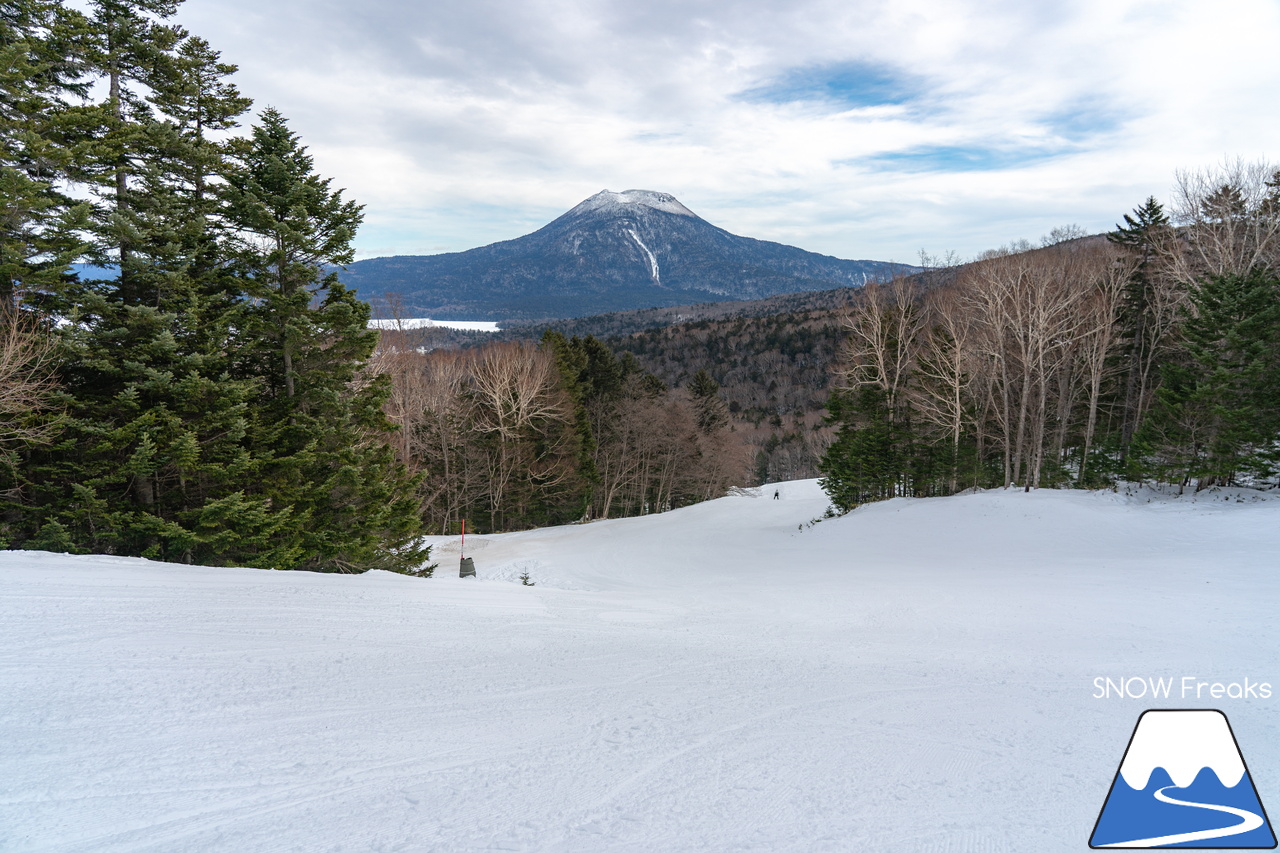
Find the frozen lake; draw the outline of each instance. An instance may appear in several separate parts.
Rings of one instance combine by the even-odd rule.
[[[475,321],[436,320],[425,318],[399,320],[371,320],[369,324],[370,328],[393,330],[398,328],[409,329],[415,329],[436,327],[470,331],[495,332],[499,331],[498,322]]]

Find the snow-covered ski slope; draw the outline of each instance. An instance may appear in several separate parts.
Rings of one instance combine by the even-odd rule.
[[[1192,501],[1085,492],[992,492],[941,499],[888,501],[809,527],[828,505],[814,482],[765,489],[657,516],[467,539],[481,578],[457,579],[457,539],[438,539],[439,578],[421,580],[381,573],[347,576],[177,566],[131,559],[0,551],[0,851],[237,851],[798,851],[1037,853],[1084,850],[1136,719],[1148,707],[1219,707],[1228,715],[1265,806],[1280,812],[1280,500],[1241,503],[1224,491]],[[1211,682],[1270,681],[1273,699],[1097,699],[1094,678],[1185,677]]]

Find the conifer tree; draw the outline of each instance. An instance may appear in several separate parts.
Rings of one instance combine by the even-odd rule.
[[[1138,260],[1125,291],[1122,321],[1127,342],[1124,369],[1121,428],[1119,440],[1122,465],[1135,431],[1139,428],[1154,377],[1150,375],[1158,342],[1151,333],[1153,293],[1161,251],[1166,249],[1172,234],[1171,224],[1160,203],[1150,196],[1143,205],[1135,209],[1132,216],[1125,214],[1123,223],[1107,235],[1112,243],[1126,247],[1137,255]]]
[[[63,310],[73,321],[62,332],[65,430],[56,445],[33,454],[26,489],[27,547],[59,547],[194,562],[286,566],[297,559],[297,544],[278,534],[293,510],[245,496],[243,484],[256,482],[261,468],[245,447],[258,380],[230,375],[235,333],[243,324],[243,303],[218,262],[222,224],[215,200],[200,189],[222,169],[223,149],[206,138],[202,129],[231,127],[248,102],[226,83],[215,100],[184,89],[178,53],[165,62],[148,52],[148,89],[131,91],[123,74],[115,81],[116,99],[132,109],[115,111],[111,139],[109,156],[96,167],[110,188],[95,228],[101,259],[115,258],[121,267],[118,277],[62,288]],[[209,64],[219,78],[235,70],[212,57]]]
[[[215,142],[210,134],[233,129],[250,104],[227,79],[234,70],[205,42],[168,23],[178,3],[168,0],[92,0],[85,16],[46,0],[16,0],[0,10],[0,44],[6,95],[2,104],[0,198],[6,216],[0,242],[4,303],[13,305],[17,290],[38,291],[43,306],[67,319],[60,336],[62,433],[51,446],[28,451],[19,482],[3,484],[0,535],[21,547],[142,555],[191,562],[338,570],[417,569],[427,552],[413,545],[419,519],[407,476],[391,459],[381,407],[386,388],[360,372],[376,340],[366,328],[369,309],[338,284],[329,266],[350,260],[350,242],[360,211],[311,172],[311,160],[277,114],[270,111],[252,141]],[[116,270],[103,279],[79,281],[64,271],[75,255]],[[59,193],[68,180],[88,185],[98,200],[91,211]],[[101,103],[68,107],[68,95],[87,96],[92,90],[105,93]],[[93,241],[86,251],[77,229]]]
[[[132,257],[136,226],[133,218],[136,189],[130,181],[146,164],[149,146],[139,138],[149,130],[154,130],[152,111],[146,97],[149,89],[161,85],[160,78],[166,69],[164,58],[184,34],[180,28],[164,23],[175,13],[180,0],[91,0],[89,16],[91,24],[84,51],[88,65],[101,77],[106,87],[105,100],[98,105],[98,124],[91,157],[81,157],[81,170],[94,184],[101,200],[97,214],[100,239],[96,261],[118,265],[118,288],[126,301],[145,300],[146,294],[133,294],[136,278],[145,276],[146,260],[135,262]]]
[[[62,185],[73,167],[74,127],[81,111],[66,102],[69,96],[83,96],[88,90],[76,44],[86,24],[82,16],[50,0],[10,0],[0,13],[0,103],[0,309],[14,308],[24,294],[29,302],[40,294],[58,288],[68,266],[84,248],[78,233],[86,224],[90,207],[65,195]]]
[[[836,437],[820,461],[819,469],[823,476],[819,483],[839,510],[848,511],[863,503],[895,496],[898,481],[905,473],[907,462],[902,451],[901,425],[891,418],[884,391],[872,385],[863,385],[858,388],[834,391],[828,403],[829,419],[839,425]]]
[[[239,235],[234,265],[250,304],[240,336],[241,349],[235,373],[262,383],[251,441],[254,452],[263,460],[262,492],[272,505],[292,507],[291,533],[305,556],[297,567],[333,571],[357,571],[375,567],[412,572],[425,560],[426,550],[415,545],[421,522],[413,480],[396,460],[387,438],[392,428],[381,408],[390,390],[387,378],[362,372],[377,343],[377,333],[368,329],[369,307],[341,285],[332,267],[352,261],[351,241],[362,216],[360,208],[313,171],[313,159],[278,111],[268,108],[227,178],[228,217]]]
[[[590,503],[590,492],[597,478],[593,458],[596,442],[588,407],[600,393],[596,386],[601,370],[600,349],[604,349],[611,367],[613,360],[612,354],[591,336],[585,341],[577,337],[568,339],[558,331],[546,330],[540,342],[554,353],[563,388],[572,402],[574,426],[577,435],[579,451],[578,467],[585,492],[584,503]]]
[[[690,381],[689,390],[693,398],[695,412],[699,431],[706,435],[710,435],[728,424],[728,408],[719,395],[720,387],[705,369],[699,369]]]
[[[1197,488],[1233,482],[1238,474],[1268,474],[1276,468],[1276,441],[1280,433],[1280,279],[1268,270],[1255,268],[1245,275],[1227,274],[1212,276],[1191,286],[1191,307],[1182,329],[1184,357],[1164,367],[1164,381],[1139,441],[1155,458],[1157,476],[1179,479],[1197,478]]]

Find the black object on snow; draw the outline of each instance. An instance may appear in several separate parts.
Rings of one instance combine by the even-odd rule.
[[[460,564],[460,578],[471,577],[476,577],[476,572],[473,560],[473,558],[467,557],[462,557]]]

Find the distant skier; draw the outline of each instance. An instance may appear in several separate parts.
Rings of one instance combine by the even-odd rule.
[[[778,500],[780,499],[780,495],[779,490],[775,490],[775,492],[773,498],[774,500]]]

